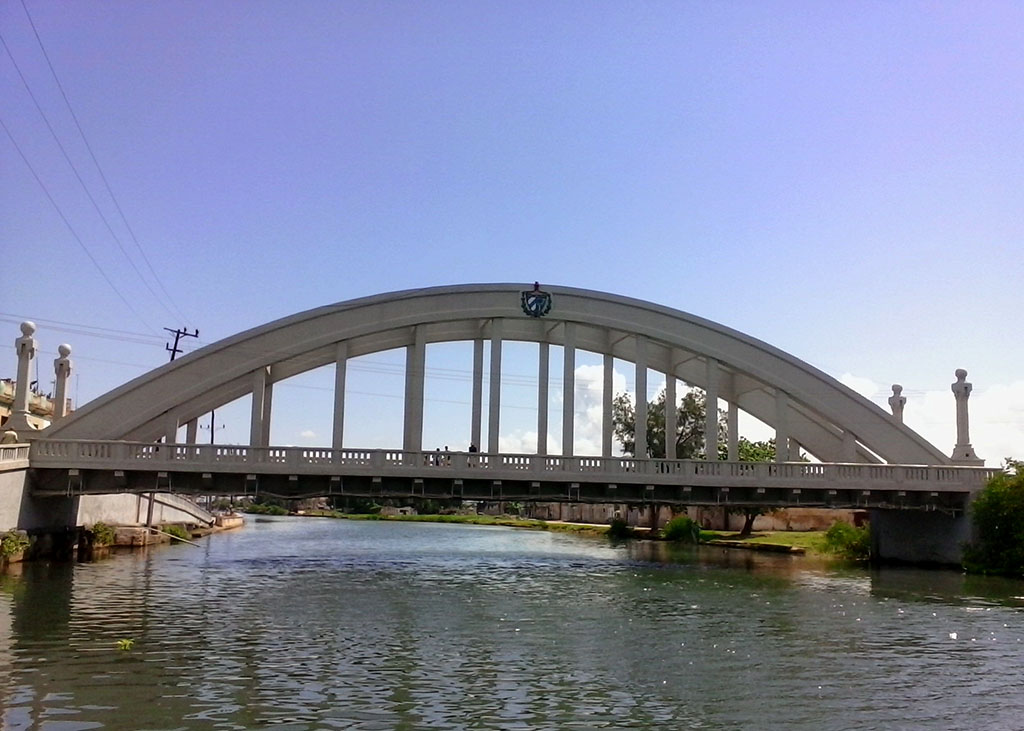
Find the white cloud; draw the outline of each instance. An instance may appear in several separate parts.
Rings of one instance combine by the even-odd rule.
[[[984,388],[976,387],[969,398],[970,436],[975,453],[982,457],[989,466],[999,466],[1005,457],[1024,458],[1024,381],[1017,381],[1008,385],[998,384]],[[956,422],[955,401],[951,390],[915,391],[906,387],[902,394],[907,397],[904,415],[904,423],[949,456],[952,452],[956,441]],[[839,380],[854,390],[875,402],[888,413],[890,391],[881,389],[870,379],[846,373]]]
[[[847,372],[841,375],[838,380],[845,385],[859,394],[867,398],[872,399],[878,394],[879,390],[878,384],[869,378],[861,377],[855,375]]]
[[[998,384],[984,389],[975,388],[969,400],[970,438],[975,452],[990,466],[999,466],[1005,457],[1024,458],[1024,380],[1007,385]],[[956,441],[956,422],[955,399],[949,390],[909,394],[904,416],[905,423],[946,454],[951,454]]]

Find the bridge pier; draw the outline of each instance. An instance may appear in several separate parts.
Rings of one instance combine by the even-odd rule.
[[[962,546],[973,538],[970,517],[963,511],[953,514],[942,511],[928,511],[873,508],[869,511],[871,531],[871,556],[874,563],[905,563],[959,566],[962,562]]]

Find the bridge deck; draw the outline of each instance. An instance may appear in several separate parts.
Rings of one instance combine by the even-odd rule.
[[[425,497],[442,499],[637,502],[680,504],[822,505],[963,510],[967,500],[998,470],[968,467],[880,464],[778,463],[586,457],[390,450],[166,444],[121,441],[35,440],[29,454],[36,494],[74,494],[163,491],[208,494],[263,493],[289,497],[340,495],[375,497]]]

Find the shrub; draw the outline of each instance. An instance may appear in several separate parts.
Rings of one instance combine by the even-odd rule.
[[[191,535],[183,526],[175,524],[165,525],[162,529],[163,532],[180,539],[186,540],[190,540]]]
[[[1013,576],[1024,576],[1024,464],[1007,460],[1007,471],[993,477],[976,497],[970,509],[974,531],[974,542],[964,549],[964,566],[969,572],[999,574]]]
[[[285,508],[281,506],[267,503],[261,504],[254,503],[242,508],[242,511],[251,514],[276,515],[288,515],[289,511]]]
[[[698,523],[687,516],[683,515],[672,518],[664,527],[662,534],[666,540],[682,542],[698,543],[700,539],[700,527]]]
[[[632,529],[624,519],[620,518],[613,518],[609,524],[608,536],[613,539],[625,539],[632,536]]]
[[[93,544],[96,546],[108,546],[113,544],[115,540],[115,532],[112,527],[102,522],[96,522],[93,526],[91,531],[93,535]]]
[[[825,534],[825,551],[850,559],[867,559],[870,555],[870,535],[869,526],[856,527],[841,521],[833,524]]]
[[[9,530],[0,537],[0,556],[5,558],[21,552],[27,549],[30,543],[28,538],[25,534],[15,530]]]

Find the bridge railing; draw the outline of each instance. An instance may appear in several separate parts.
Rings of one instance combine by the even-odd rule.
[[[309,473],[326,474],[342,471],[366,473],[429,474],[433,470],[476,476],[486,474],[494,479],[529,479],[531,475],[547,479],[625,479],[667,484],[679,481],[713,484],[785,485],[833,483],[838,487],[882,482],[912,486],[976,489],[999,470],[956,466],[824,463],[774,463],[661,459],[639,459],[628,456],[606,457],[364,449],[229,445],[169,444],[135,442],[37,439],[28,447],[18,444],[6,449],[28,450],[30,465],[44,467],[183,470],[196,471],[245,470],[295,474]]]

